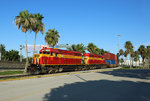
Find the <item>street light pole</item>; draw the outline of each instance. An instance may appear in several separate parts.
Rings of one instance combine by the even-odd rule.
[[[119,55],[120,47],[120,34],[116,35],[118,36],[118,53]],[[118,56],[119,63],[120,65],[120,58]]]
[[[120,34],[116,35],[118,36],[118,54],[120,50]]]

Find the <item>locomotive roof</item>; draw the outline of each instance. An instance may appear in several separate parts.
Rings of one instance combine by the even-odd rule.
[[[81,55],[81,53],[76,51],[72,51],[64,50],[53,48],[44,48],[42,49],[38,52],[43,52],[44,49],[44,52],[50,51],[51,52],[63,54],[76,54],[74,53]]]
[[[98,55],[90,53],[84,53],[84,56],[95,57],[99,57],[103,58],[103,56],[102,55]]]
[[[111,53],[104,53],[104,58],[110,60],[116,60],[114,59],[118,57],[114,54],[112,53]]]

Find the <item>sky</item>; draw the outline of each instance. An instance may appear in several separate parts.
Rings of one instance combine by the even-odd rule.
[[[0,0],[0,15],[1,13],[0,20],[1,18],[0,25],[0,44],[4,44],[7,50],[15,49],[13,50],[19,50],[19,45],[25,45],[25,34],[19,29],[15,26],[14,19],[18,15],[20,11],[28,10],[30,14],[31,13],[41,13],[44,17],[43,22],[46,28],[46,33],[50,29],[54,28],[59,31],[60,38],[58,44],[64,44],[69,43],[69,45],[82,43],[86,46],[91,42],[98,46],[98,47],[116,54],[118,50],[118,34],[120,34],[120,48],[124,50],[124,45],[126,41],[131,41],[136,50],[140,45],[150,45],[150,0]],[[44,45],[46,44],[44,40],[45,34],[38,33],[36,45]],[[34,44],[34,33],[27,32],[27,44],[32,45]]]

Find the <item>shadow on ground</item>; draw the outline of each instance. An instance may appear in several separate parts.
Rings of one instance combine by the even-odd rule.
[[[136,78],[143,79],[150,79],[150,69],[126,69],[128,70],[122,69],[118,69],[116,70],[111,71],[99,72],[101,73],[115,76],[126,77]]]
[[[96,81],[92,81],[78,82],[71,84],[65,84],[64,86],[57,88],[53,89],[48,93],[47,93],[43,99],[43,101],[150,101],[150,83],[139,82],[125,81],[115,81],[103,80],[100,80]]]

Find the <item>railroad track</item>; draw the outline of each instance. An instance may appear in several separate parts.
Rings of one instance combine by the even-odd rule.
[[[14,77],[14,78],[18,78],[25,77],[25,79],[28,78],[38,78],[43,77],[56,76],[63,75],[76,74],[84,73],[93,72],[99,72],[106,71],[110,71],[114,69],[118,69],[121,67],[115,67],[117,68],[112,68],[98,69],[91,70],[81,71],[77,71],[63,72],[59,73],[47,74],[36,74],[32,75],[34,74],[30,75],[32,74],[22,75],[14,75],[2,76],[0,77],[0,81],[6,78],[10,78],[10,79]]]

